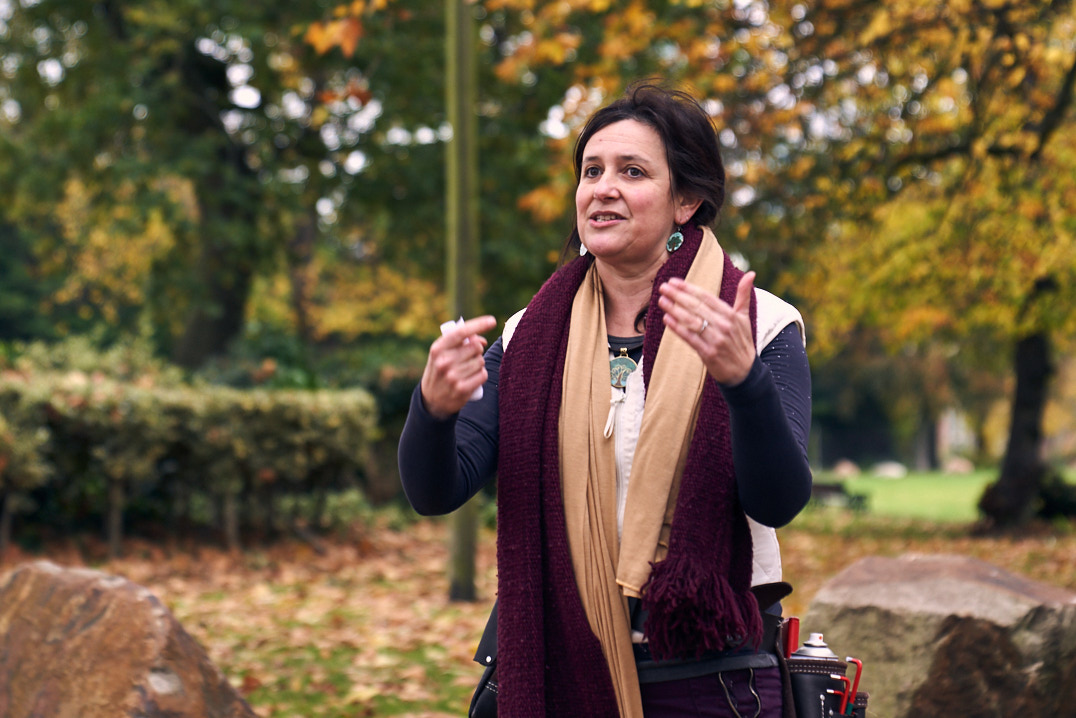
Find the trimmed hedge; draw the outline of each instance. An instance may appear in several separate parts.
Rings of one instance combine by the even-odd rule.
[[[149,379],[127,382],[79,371],[62,372],[42,371],[7,371],[0,375],[0,416],[7,418],[7,433],[0,425],[0,494],[9,518],[13,509],[26,508],[33,497],[78,497],[79,507],[67,510],[103,519],[111,553],[119,553],[124,514],[134,500],[155,506],[170,527],[201,522],[194,509],[198,499],[208,499],[215,508],[217,525],[231,548],[239,547],[241,531],[249,527],[273,528],[284,496],[312,496],[321,508],[328,493],[363,481],[369,450],[378,435],[377,407],[371,394],[361,389],[330,391],[242,390],[220,387],[157,386]]]
[[[13,516],[21,508],[20,501],[24,494],[45,485],[51,477],[51,467],[44,457],[44,448],[49,439],[49,433],[40,423],[33,420],[31,411],[27,411],[27,403],[16,397],[0,414],[0,556],[3,556],[11,538]]]

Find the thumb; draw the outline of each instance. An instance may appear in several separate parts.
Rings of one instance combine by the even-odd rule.
[[[754,286],[755,272],[747,272],[741,279],[738,284],[737,291],[733,306],[734,313],[749,312],[751,296]]]

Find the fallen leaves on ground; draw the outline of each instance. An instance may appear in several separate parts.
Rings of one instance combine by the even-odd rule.
[[[448,554],[444,522],[420,521],[397,530],[382,526],[364,527],[353,540],[324,540],[316,551],[306,543],[291,540],[237,554],[203,546],[174,553],[141,541],[127,541],[125,558],[102,562],[92,567],[148,587],[168,606],[260,716],[271,718],[385,715],[431,716],[462,715],[483,669],[471,660],[495,596],[495,550],[492,535],[478,547],[476,584],[479,598],[475,603],[449,602],[446,569]],[[44,555],[9,557],[5,570],[24,560],[45,558],[62,565],[84,565],[83,552],[69,546],[45,550]]]
[[[388,715],[421,717],[462,716],[482,669],[471,659],[495,595],[495,534],[483,531],[477,555],[477,603],[448,602],[446,522],[424,519],[400,528],[379,524],[353,528],[350,538],[326,538],[315,548],[295,539],[236,554],[202,546],[170,551],[145,541],[130,540],[123,559],[87,562],[102,571],[123,576],[152,590],[171,610],[263,718],[299,718]],[[939,526],[841,513],[808,513],[779,532],[786,577],[797,589],[785,602],[786,614],[804,616],[811,598],[828,579],[863,556],[909,553],[947,553],[973,556],[1040,581],[1076,590],[1076,530],[1045,527],[1016,536],[973,536],[967,526]],[[8,556],[5,571],[24,560],[45,558],[62,565],[87,565],[85,540],[80,549],[72,545],[49,546],[41,554]]]

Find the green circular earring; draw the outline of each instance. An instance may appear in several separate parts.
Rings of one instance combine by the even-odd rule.
[[[682,246],[684,239],[683,235],[679,228],[667,239],[666,246],[667,252],[671,253],[674,252]]]

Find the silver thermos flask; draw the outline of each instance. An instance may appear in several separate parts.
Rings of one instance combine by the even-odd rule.
[[[807,641],[790,655],[787,661],[797,718],[835,718],[842,716],[865,718],[867,694],[858,692],[859,679],[862,672],[862,662],[850,657],[847,661],[840,660],[824,641],[822,633],[811,633]],[[854,683],[846,676],[849,662],[858,666]]]

